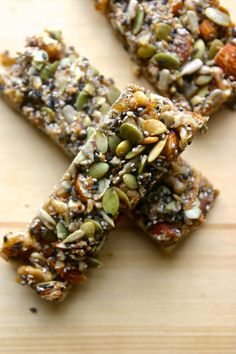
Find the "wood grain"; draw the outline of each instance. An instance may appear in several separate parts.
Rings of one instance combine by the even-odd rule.
[[[49,304],[38,300],[32,291],[16,284],[14,270],[6,263],[0,260],[0,354],[26,353],[35,354],[68,354],[72,353],[89,354],[236,354],[236,220],[235,205],[236,195],[235,182],[236,178],[235,155],[236,141],[235,137],[236,127],[235,113],[224,110],[210,119],[208,136],[198,138],[184,155],[210,178],[221,191],[220,197],[205,226],[191,236],[173,256],[163,257],[156,247],[131,221],[122,224],[120,228],[113,232],[101,256],[104,263],[103,269],[90,271],[90,282],[74,290],[63,304]],[[22,47],[25,37],[46,28],[62,28],[67,41],[88,57],[105,74],[114,78],[121,89],[130,81],[135,80],[148,87],[146,82],[135,78],[132,74],[132,65],[127,55],[120,45],[103,17],[94,11],[92,0],[0,0],[0,50],[7,48],[14,51]],[[68,165],[68,160],[56,146],[0,101],[1,140],[0,167],[0,234],[21,229],[35,213],[39,205],[50,192]],[[223,4],[232,10],[232,16],[236,19],[236,8],[233,0],[224,0]],[[38,311],[35,315],[29,311],[30,307],[36,307]]]

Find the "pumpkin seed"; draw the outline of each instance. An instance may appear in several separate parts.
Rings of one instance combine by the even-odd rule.
[[[102,105],[100,109],[100,111],[101,115],[105,115],[110,109],[111,106],[107,103],[106,103],[102,104]]]
[[[52,36],[52,37],[58,41],[60,41],[62,38],[62,31],[60,30],[51,30],[47,32]]]
[[[41,111],[45,113],[50,117],[50,121],[53,121],[55,119],[55,115],[56,115],[54,111],[48,107],[44,106],[46,107],[42,107],[41,110]]]
[[[142,123],[142,128],[143,130],[148,132],[151,136],[159,135],[166,132],[167,130],[166,126],[160,121],[159,121],[155,119],[147,119],[149,120],[144,120],[143,125]]]
[[[120,92],[117,88],[113,87],[110,87],[108,92],[107,95],[108,102],[112,105],[118,98],[120,96]]]
[[[94,134],[95,130],[95,128],[93,127],[88,127],[87,130],[87,139],[88,139]]]
[[[113,187],[117,194],[121,201],[122,200],[128,207],[128,208],[132,207],[130,205],[129,199],[126,193],[123,192],[120,188],[114,187]]]
[[[142,174],[148,159],[147,155],[143,155],[140,162],[138,172],[139,176],[140,175]]]
[[[96,89],[93,83],[87,83],[84,88],[84,93],[85,91],[88,95],[92,96],[95,96],[96,92]]]
[[[83,91],[81,91],[78,95],[76,99],[75,106],[79,111],[83,109],[84,106],[88,103],[89,97],[87,93]]]
[[[117,147],[116,150],[116,155],[119,157],[121,157],[125,155],[129,152],[131,148],[131,144],[129,140],[126,139],[126,140],[121,141]]]
[[[170,69],[178,69],[180,65],[180,61],[178,57],[176,55],[169,53],[162,52],[155,55],[155,60],[158,64],[160,67]]]
[[[125,159],[132,159],[137,156],[144,151],[145,147],[146,146],[141,146],[143,145],[136,147],[132,149],[133,150],[129,152],[125,155]]]
[[[46,233],[42,233],[41,236],[42,238],[48,242],[56,242],[57,240],[57,235],[51,230],[47,230]]]
[[[51,64],[48,64],[42,68],[42,70],[40,72],[40,78],[43,80],[41,81],[46,81],[50,76],[56,72],[59,62],[57,61]]]
[[[89,116],[86,116],[83,121],[83,123],[84,127],[88,128],[89,127],[92,125],[92,122]]]
[[[192,54],[192,58],[195,59],[202,59],[205,53],[206,49],[206,47],[204,41],[202,39],[198,39],[194,44]]]
[[[137,53],[138,57],[146,59],[151,58],[155,53],[157,49],[156,46],[149,44],[141,46],[138,49]]]
[[[108,139],[108,144],[109,148],[113,155],[115,154],[117,146],[118,146],[121,141],[121,139],[116,135],[111,135],[113,136],[109,136]]]
[[[83,221],[85,222],[92,222],[94,224],[95,228],[95,232],[99,234],[103,231],[103,230],[99,222],[95,220],[91,219],[88,219],[88,218]]]
[[[155,30],[156,36],[158,40],[167,40],[170,35],[172,31],[172,27],[169,24],[165,23],[158,23],[155,28]]]
[[[123,123],[120,128],[120,133],[121,137],[125,139],[129,139],[131,142],[138,143],[142,141],[143,140],[143,136],[142,132],[138,129],[138,127],[130,123]]]
[[[99,132],[96,132],[95,136],[94,136],[97,147],[100,152],[104,154],[107,152],[108,148],[108,140],[105,134],[101,132],[97,131]]]
[[[212,41],[210,45],[209,52],[209,59],[213,59],[219,51],[224,45],[223,42],[218,39],[216,39]]]
[[[212,7],[208,7],[205,11],[205,13],[206,17],[216,24],[220,26],[227,27],[229,26],[231,22],[230,18],[227,14],[223,12],[218,9]]]
[[[150,152],[148,156],[148,162],[150,163],[156,160],[161,153],[165,146],[167,139],[167,135],[166,138],[158,142],[153,148]]]
[[[68,231],[67,229],[61,221],[59,221],[56,226],[57,238],[61,240],[65,239],[68,235]]]
[[[128,188],[132,189],[136,189],[138,188],[138,184],[135,176],[131,174],[127,173],[129,174],[124,174],[123,177],[123,181]]]
[[[101,267],[103,264],[100,260],[94,257],[86,257],[86,261],[88,262],[90,267]]]
[[[80,227],[80,230],[84,231],[85,235],[88,237],[93,237],[95,234],[95,226],[93,222],[91,221],[86,221],[88,222],[84,222]]]
[[[109,169],[109,165],[107,163],[103,162],[95,162],[89,169],[89,175],[93,177],[94,178],[99,179],[103,177],[108,171]]]
[[[190,62],[183,66],[182,70],[181,71],[181,76],[190,75],[196,72],[201,68],[203,64],[202,60],[198,59],[194,59],[194,60]]]
[[[140,6],[139,6],[136,11],[136,14],[133,26],[132,32],[136,35],[140,31],[143,24],[144,20],[145,13],[143,8]]]
[[[210,75],[200,75],[200,76],[196,78],[195,82],[198,86],[202,86],[207,84],[212,80],[212,76]]]
[[[113,188],[109,189],[108,189],[103,196],[102,201],[102,205],[104,210],[106,214],[110,214],[114,217],[117,213],[119,209],[120,204],[119,202],[119,198],[116,192]]]

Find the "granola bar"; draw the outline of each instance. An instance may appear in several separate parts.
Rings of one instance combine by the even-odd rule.
[[[167,0],[163,1],[149,0],[96,0],[96,5],[98,9],[105,12],[124,46],[138,66],[138,72],[144,74],[157,91],[161,94],[179,102],[188,109],[208,115],[220,108],[224,102],[230,102],[233,107],[235,103],[236,81],[236,29],[230,18],[229,12],[219,4],[218,0]]]
[[[0,93],[13,107],[19,111],[35,126],[44,132],[52,139],[71,157],[76,156],[80,147],[84,143],[89,127],[98,123],[102,115],[107,112],[120,93],[111,79],[107,79],[102,75],[89,63],[88,59],[78,54],[73,47],[67,47],[63,41],[60,32],[46,31],[44,33],[27,39],[25,50],[14,58],[10,57],[8,53],[2,55],[3,70],[0,76]]]
[[[58,143],[61,147],[70,157],[74,158],[89,135],[96,129],[97,123],[100,119],[102,114],[108,109],[117,96],[119,91],[113,84],[111,80],[106,79],[83,57],[79,56],[72,47],[67,48],[58,33],[47,31],[42,35],[33,37],[27,40],[27,47],[23,53],[18,54],[16,58],[12,58],[9,56],[3,55],[5,67],[2,73],[1,78],[2,85],[1,90],[2,95],[36,126],[49,135],[52,139]],[[47,61],[42,68],[42,66],[35,68],[35,51],[41,52],[42,48],[46,48],[46,44],[52,42],[54,46],[54,52],[60,53],[60,61],[56,60],[57,66],[53,72],[48,73],[47,77],[35,90],[34,81],[39,81],[45,69],[48,65]],[[150,207],[150,201],[154,198],[149,196],[142,201],[142,207],[145,211],[143,217],[140,218],[143,228],[150,233],[150,223],[148,219],[147,211]],[[58,79],[61,75],[65,76],[70,88],[65,88],[63,92],[58,93]],[[76,97],[81,97],[81,93],[86,92],[87,102],[79,107],[71,104]],[[41,97],[40,101],[36,103],[29,99],[30,94],[33,90],[37,92],[37,96]],[[118,154],[122,154],[126,150],[132,148],[122,143],[118,149]],[[75,84],[74,72],[82,71]],[[185,227],[185,233],[178,235],[178,241],[185,237],[187,231]],[[93,87],[93,95],[88,95],[88,87]],[[16,103],[14,97],[24,97]],[[204,219],[199,217],[197,221],[199,225]],[[171,117],[166,114],[165,119],[168,121]],[[165,181],[162,179],[160,183],[165,187]],[[164,248],[165,242],[161,243],[159,239],[159,244]],[[49,119],[51,114],[54,118],[53,121]],[[53,105],[48,106],[53,100]],[[156,208],[153,204],[152,211]],[[188,164],[182,166],[188,168]],[[150,216],[153,218],[153,211]],[[145,220],[147,227],[143,222]],[[192,229],[189,227],[188,232]]]
[[[23,260],[17,272],[21,283],[30,285],[42,298],[53,301],[62,300],[66,295],[71,284],[79,284],[85,280],[85,272],[92,264],[96,264],[98,252],[104,243],[108,232],[114,228],[121,210],[128,212],[134,209],[142,197],[156,184],[168,167],[172,160],[176,158],[191,141],[194,135],[204,128],[206,119],[197,114],[188,112],[168,99],[152,93],[135,85],[129,85],[107,114],[75,158],[53,193],[40,209],[38,214],[29,225],[23,234],[11,234],[4,237],[2,255],[7,259]],[[175,122],[165,121],[166,114],[171,115]],[[127,146],[131,147],[127,152]]]
[[[141,227],[157,242],[160,247],[166,251],[170,251],[174,248],[193,230],[201,225],[205,220],[207,214],[214,204],[216,198],[219,193],[207,179],[194,169],[185,161],[179,157],[176,161],[171,163],[167,173],[163,176],[160,184],[142,200],[140,201],[133,214]]]

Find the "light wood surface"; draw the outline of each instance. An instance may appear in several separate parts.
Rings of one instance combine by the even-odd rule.
[[[163,257],[155,246],[132,222],[126,223],[112,233],[108,243],[101,255],[104,265],[103,269],[91,271],[88,283],[73,291],[64,303],[54,305],[39,300],[31,290],[16,284],[14,270],[6,263],[0,260],[0,354],[27,354],[68,354],[72,353],[87,354],[236,354],[236,348],[236,190],[235,186],[236,176],[235,156],[236,140],[236,113],[225,110],[211,118],[208,136],[198,138],[184,155],[210,178],[221,191],[221,195],[205,226],[193,234],[172,257]],[[14,51],[22,47],[26,36],[39,32],[44,28],[61,28],[68,43],[72,44],[85,55],[105,74],[114,78],[119,87],[123,88],[127,82],[135,80],[132,74],[132,66],[128,56],[119,44],[104,18],[93,10],[93,0],[0,0],[0,50],[7,48]],[[58,148],[17,114],[11,111],[4,103],[0,101],[0,139],[1,143],[0,158],[0,235],[10,230],[21,230],[29,219],[33,217],[40,203],[45,199],[68,165],[68,160]],[[224,0],[223,4],[232,10],[232,15],[236,21],[236,10],[234,0]],[[38,311],[35,315],[29,311],[30,307],[36,307]],[[147,87],[147,82],[135,79]]]

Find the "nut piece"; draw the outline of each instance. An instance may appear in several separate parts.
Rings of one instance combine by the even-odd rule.
[[[232,76],[235,78],[236,78],[236,46],[232,44],[226,44],[219,52],[214,59],[216,63],[217,64],[221,67],[225,74]]]
[[[216,38],[218,33],[218,30],[216,25],[212,22],[206,19],[201,23],[199,28],[200,30],[200,34],[203,38],[206,41],[210,41]]]
[[[163,148],[162,154],[168,158],[166,159],[173,159],[178,156],[179,150],[178,152],[179,143],[179,139],[177,135],[174,131],[171,131],[169,135],[168,136],[164,149]]]

